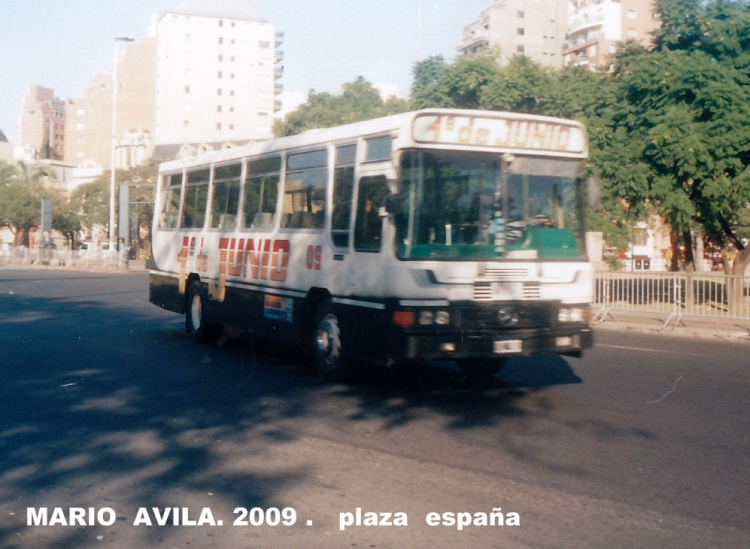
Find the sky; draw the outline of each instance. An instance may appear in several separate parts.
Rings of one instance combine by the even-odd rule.
[[[397,84],[400,94],[408,95],[412,79],[412,70],[420,52],[422,58],[441,55],[448,61],[454,59],[464,25],[478,19],[481,11],[493,4],[493,0],[251,0],[252,5],[279,31],[284,32],[284,43],[279,49],[284,52],[284,77],[278,81],[287,92],[338,92],[341,85],[363,75],[369,82]],[[12,143],[17,142],[19,117],[23,97],[32,84],[52,88],[58,99],[80,98],[91,79],[100,73],[108,73],[113,65],[115,36],[131,36],[138,41],[147,35],[153,14],[170,10],[179,0],[0,0],[0,19],[4,27],[0,35],[0,128]]]

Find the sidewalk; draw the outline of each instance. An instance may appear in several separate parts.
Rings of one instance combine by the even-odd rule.
[[[658,334],[669,336],[692,338],[750,342],[750,321],[717,318],[695,317],[683,317],[676,327],[673,320],[665,328],[664,323],[667,318],[663,315],[623,311],[612,311],[603,322],[593,322],[592,327],[596,330],[627,331],[634,332]]]

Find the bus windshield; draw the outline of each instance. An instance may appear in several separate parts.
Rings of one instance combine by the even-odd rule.
[[[396,218],[396,251],[399,259],[466,260],[524,259],[529,260],[584,260],[585,256],[581,231],[583,227],[581,201],[580,161],[554,158],[474,153],[417,150],[404,152],[401,163],[401,202]]]

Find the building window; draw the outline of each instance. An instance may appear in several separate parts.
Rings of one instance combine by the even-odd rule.
[[[523,11],[518,11],[517,13],[517,17],[520,18],[525,18],[525,12]]]
[[[525,35],[525,29],[523,28],[517,28],[517,35],[521,36]]]
[[[270,48],[270,42],[266,41],[260,41],[259,43],[259,47],[262,49],[266,49]]]
[[[517,45],[517,53],[521,53],[521,54],[525,53],[525,47],[522,45]]]
[[[217,95],[221,96],[222,94],[222,89],[220,88],[218,89],[217,90]]]
[[[216,124],[216,128],[217,130],[221,130],[222,129],[222,125],[220,122]]]
[[[222,112],[222,106],[220,105],[218,106],[217,107],[217,112],[220,113]]]
[[[223,20],[218,20],[218,25],[219,27],[223,27]]]
[[[223,61],[223,55],[219,54],[218,57],[218,61],[221,62]]]
[[[189,120],[184,120],[183,125],[184,129],[185,128],[189,127]]]
[[[637,11],[635,10],[628,10],[627,15],[628,19],[637,19]]]
[[[219,37],[218,40],[218,44],[221,44],[219,45],[223,44],[223,37]]]
[[[217,76],[217,78],[221,79],[222,77],[222,72],[220,71],[218,71]]]
[[[184,90],[186,94],[190,93],[190,86],[185,86]]]

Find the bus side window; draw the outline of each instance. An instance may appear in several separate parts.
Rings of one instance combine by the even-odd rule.
[[[281,157],[273,157],[265,159],[248,162],[247,177],[245,184],[243,215],[243,224],[244,228],[263,229],[271,229],[274,225],[279,190],[278,186],[280,178]]]
[[[181,226],[183,228],[203,228],[205,223],[208,194],[208,188],[210,169],[202,169],[191,172],[187,172],[187,177]]]
[[[286,182],[281,223],[281,228],[292,229],[323,229],[325,220],[326,187],[327,181],[327,150],[321,150],[310,152],[290,155],[287,160]]]
[[[163,185],[161,192],[161,207],[159,219],[159,229],[172,229],[177,228],[179,217],[178,218],[181,195],[182,174],[177,174],[164,176]]]
[[[356,160],[356,144],[336,147],[336,164],[334,175],[332,220],[331,225],[331,238],[336,247],[349,247],[350,224],[352,209],[352,203],[354,184],[354,164]]]
[[[236,222],[239,202],[240,184],[241,164],[235,164],[233,165],[216,167],[214,172],[211,223],[211,227],[226,230],[233,230],[236,226]]]
[[[382,222],[378,210],[388,193],[388,189],[385,175],[364,177],[360,180],[355,224],[354,243],[355,250],[361,252],[379,252],[381,248]]]

